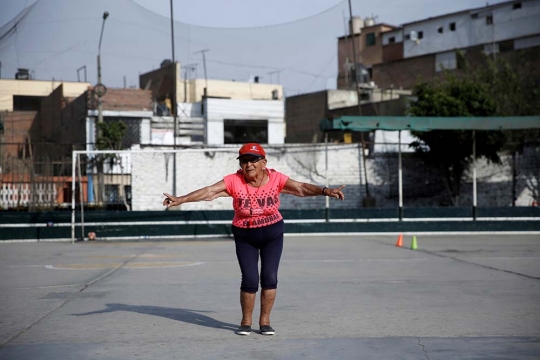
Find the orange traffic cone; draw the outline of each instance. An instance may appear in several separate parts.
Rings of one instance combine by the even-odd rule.
[[[403,245],[403,238],[401,233],[398,237],[398,239],[395,246],[400,247],[404,246]]]

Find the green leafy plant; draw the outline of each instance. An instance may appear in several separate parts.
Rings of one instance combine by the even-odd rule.
[[[122,143],[125,133],[127,129],[127,125],[121,121],[110,121],[108,122],[102,122],[97,124],[100,135],[98,137],[96,143],[96,148],[99,150],[121,150],[123,147]]]

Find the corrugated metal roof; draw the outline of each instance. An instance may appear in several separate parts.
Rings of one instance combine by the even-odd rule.
[[[529,129],[536,129],[540,128],[540,116],[521,116],[499,117],[401,117],[379,116],[343,116],[332,120],[326,119],[321,120],[320,127],[322,131],[357,131],[388,130],[392,131],[403,130],[425,131],[436,130],[506,130]]]

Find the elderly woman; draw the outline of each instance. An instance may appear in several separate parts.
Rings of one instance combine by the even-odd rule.
[[[232,197],[235,214],[232,224],[232,231],[234,236],[237,256],[242,276],[240,291],[240,300],[242,311],[242,321],[236,333],[240,335],[247,335],[251,334],[252,316],[259,284],[258,260],[260,255],[261,263],[260,283],[261,287],[261,308],[259,320],[260,332],[264,335],[272,335],[276,332],[270,325],[270,315],[276,296],[278,269],[283,247],[284,223],[283,218],[279,211],[280,201],[280,193],[289,194],[301,197],[310,196],[326,196],[344,200],[343,185],[334,189],[296,181],[277,171],[266,167],[267,162],[265,150],[257,143],[249,143],[241,147],[238,157],[240,168],[236,173],[225,176],[223,180],[185,195],[177,197],[166,193],[163,205],[168,207],[177,206],[187,202],[209,201],[221,197]]]

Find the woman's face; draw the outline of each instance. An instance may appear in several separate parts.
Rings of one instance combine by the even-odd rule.
[[[241,168],[246,176],[253,178],[259,174],[264,168],[268,160],[261,156],[245,155],[239,159],[239,163]]]

